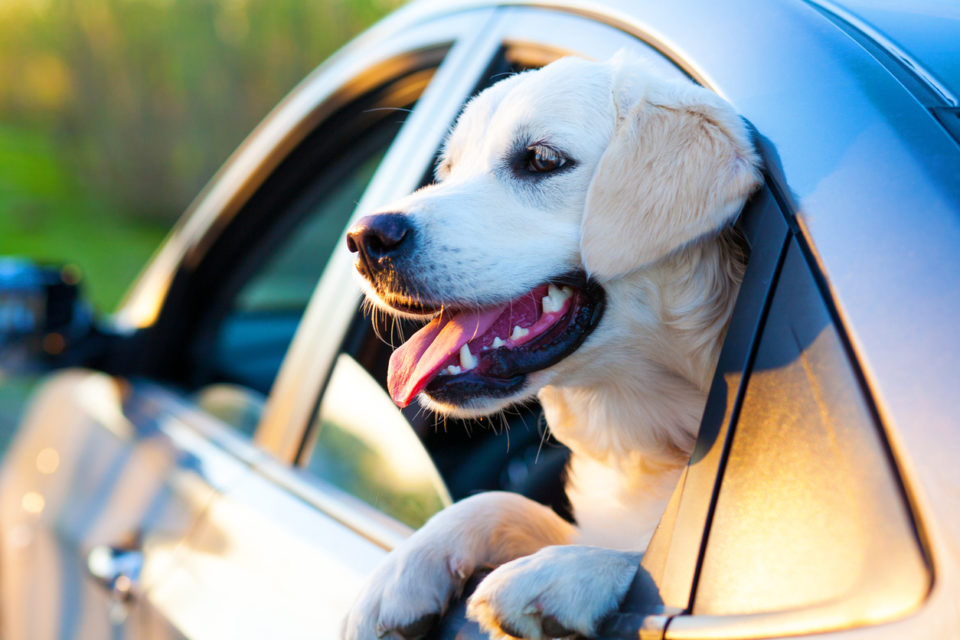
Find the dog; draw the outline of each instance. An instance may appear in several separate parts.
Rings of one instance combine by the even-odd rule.
[[[479,493],[442,510],[388,556],[366,585],[344,623],[344,638],[422,637],[473,572],[494,567],[468,600],[467,615],[493,635],[532,638],[596,635],[599,622],[619,605],[634,577],[645,549],[691,452],[745,262],[731,224],[762,179],[748,129],[729,103],[696,84],[663,78],[639,60],[620,54],[603,63],[568,57],[495,83],[468,103],[445,143],[434,183],[357,222],[346,234],[369,301],[392,314],[430,321],[391,355],[388,388],[400,407],[418,398],[424,406],[454,416],[482,416],[537,395],[551,433],[571,450],[566,489],[577,524],[572,525],[541,504],[508,492]]]

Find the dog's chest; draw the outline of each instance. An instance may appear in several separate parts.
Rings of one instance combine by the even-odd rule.
[[[644,472],[641,464],[630,468],[629,462],[613,467],[587,457],[574,454],[571,458],[568,470],[567,492],[577,521],[579,532],[577,543],[631,551],[643,551],[648,544],[680,475],[681,469],[661,470],[655,473]]]

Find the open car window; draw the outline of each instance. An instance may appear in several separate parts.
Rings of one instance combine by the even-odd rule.
[[[391,123],[370,140],[319,176],[316,183],[293,206],[307,211],[303,220],[292,229],[248,280],[240,287],[213,335],[209,376],[215,380],[237,383],[267,394],[318,278],[354,207],[392,138],[394,128]]]
[[[258,425],[271,388],[316,285],[357,204],[382,159],[402,127],[407,114],[429,82],[445,49],[438,47],[408,68],[396,71],[315,124],[300,139],[224,225],[211,227],[209,246],[197,265],[184,264],[170,288],[168,299],[155,326],[147,332],[146,349],[155,355],[148,365],[148,377],[170,381],[191,393],[195,405],[251,438]]]

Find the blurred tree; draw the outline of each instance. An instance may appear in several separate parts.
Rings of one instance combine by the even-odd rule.
[[[0,113],[4,122],[43,124],[62,141],[77,173],[108,193],[133,215],[164,222],[172,220],[267,111],[309,71],[353,35],[399,3],[394,0],[313,1],[291,0],[3,0],[0,19]]]
[[[99,306],[111,308],[168,227],[254,126],[297,82],[347,40],[400,3],[395,0],[0,0],[0,253],[77,262],[88,274]]]

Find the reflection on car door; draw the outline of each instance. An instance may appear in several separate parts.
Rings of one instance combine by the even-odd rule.
[[[150,605],[140,597],[175,561],[177,546],[218,491],[233,479],[228,468],[215,475],[200,467],[228,460],[221,451],[179,424],[133,402],[128,385],[103,373],[69,370],[52,378],[39,389],[5,464],[0,506],[5,522],[2,563],[4,638],[86,638],[137,637],[142,611]]]

